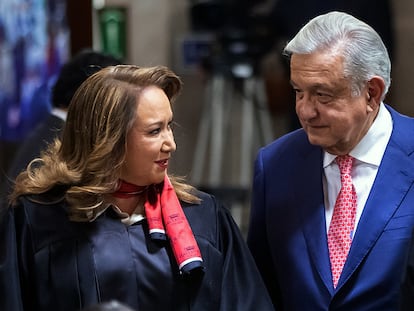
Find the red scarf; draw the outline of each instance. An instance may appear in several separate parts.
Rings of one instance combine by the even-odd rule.
[[[202,268],[202,260],[200,251],[190,226],[180,204],[173,187],[167,175],[165,175],[163,188],[161,192],[156,192],[156,200],[151,201],[147,200],[144,205],[151,238],[156,239],[165,239],[165,234],[169,239],[173,252],[181,273],[188,273],[197,268]]]
[[[148,191],[147,195],[147,199],[144,205],[145,212],[149,228],[150,237],[154,240],[165,240],[169,238],[173,253],[181,273],[190,273],[193,269],[203,268],[202,263],[201,253],[198,246],[190,226],[180,204],[174,189],[167,175],[165,175],[163,187],[162,191],[155,190],[154,192]],[[114,196],[124,198],[136,195],[145,191],[148,187],[142,187],[131,184],[121,180],[120,185],[120,189],[113,194]]]
[[[139,195],[148,189],[148,186],[138,186],[134,184],[132,184],[120,179],[119,182],[119,187],[117,191],[111,194],[114,196],[118,198],[127,198]]]

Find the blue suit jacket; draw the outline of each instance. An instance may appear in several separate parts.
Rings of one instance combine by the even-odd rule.
[[[376,310],[398,310],[398,297],[401,277],[407,254],[411,232],[414,225],[414,119],[403,116],[387,106],[393,118],[393,131],[357,228],[348,258],[336,289],[333,289],[327,243],[324,200],[322,179],[323,175],[323,152],[321,148],[310,144],[304,131],[301,129],[286,135],[260,150],[256,160],[251,215],[248,237],[248,243],[269,290],[277,310]]]

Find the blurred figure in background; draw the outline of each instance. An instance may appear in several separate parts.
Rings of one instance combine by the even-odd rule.
[[[36,127],[21,144],[5,177],[3,182],[0,186],[0,200],[2,195],[6,197],[16,177],[29,163],[29,162],[40,155],[41,151],[45,149],[55,138],[59,136],[65,123],[68,106],[74,94],[83,81],[98,70],[107,66],[121,64],[120,60],[110,55],[88,49],[86,49],[75,55],[72,59],[62,66],[58,77],[52,89],[51,100],[53,108],[49,116]]]

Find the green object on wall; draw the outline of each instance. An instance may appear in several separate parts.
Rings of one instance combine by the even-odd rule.
[[[126,48],[126,20],[127,22],[126,9],[124,8],[114,8],[104,8],[99,11],[99,20],[100,26],[102,47],[103,51],[121,59],[125,59],[127,57]]]

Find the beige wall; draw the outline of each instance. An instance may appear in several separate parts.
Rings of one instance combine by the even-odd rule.
[[[129,62],[142,65],[163,64],[174,67],[177,63],[177,48],[181,37],[187,33],[189,26],[187,13],[190,0],[94,0],[107,6],[114,5],[122,5],[129,8],[129,35],[128,44]],[[414,61],[412,56],[414,52],[414,0],[392,0],[395,19],[396,51],[393,73],[392,89],[392,104],[404,113],[414,116],[414,103],[410,103],[414,97],[414,87],[413,83],[414,73]]]
[[[128,9],[128,38],[127,42],[128,58],[128,62],[140,65],[147,66],[161,64],[171,66],[175,55],[173,54],[177,36],[181,33],[185,32],[187,27],[186,13],[187,9],[187,0],[115,0],[95,1],[96,6],[121,6]],[[98,30],[95,23],[95,46],[99,47],[99,41]]]

